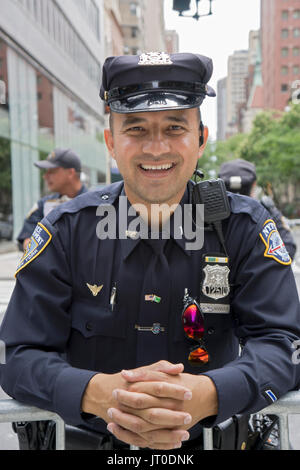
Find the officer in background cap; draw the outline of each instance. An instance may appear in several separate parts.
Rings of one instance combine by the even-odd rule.
[[[86,187],[80,182],[81,168],[81,162],[79,157],[72,149],[61,149],[59,148],[52,151],[46,159],[33,163],[38,169],[46,170],[43,176],[49,190],[52,194],[46,196],[37,201],[26,216],[23,226],[17,238],[21,250],[25,250],[37,223],[41,221],[52,209],[58,205],[87,191]]]
[[[252,197],[257,198],[256,172],[256,168],[254,164],[248,161],[241,159],[236,159],[231,161],[226,162],[221,165],[219,173],[219,177],[224,180],[227,190],[236,193]],[[297,246],[295,242],[287,220],[275,205],[273,199],[269,196],[263,195],[258,199],[269,212],[272,218],[275,222],[286,248],[293,260],[297,249]]]
[[[177,226],[164,239],[159,223],[154,227],[161,237],[138,237],[130,224],[119,223],[110,238],[104,227],[111,220],[119,221],[126,211],[150,209],[157,203],[183,210],[193,199],[194,186],[190,179],[204,150],[209,131],[202,123],[199,107],[205,97],[215,95],[208,83],[212,74],[212,59],[196,54],[147,53],[140,56],[110,57],[104,62],[100,96],[111,109],[110,126],[104,135],[109,152],[116,161],[124,180],[70,201],[48,214],[32,240],[37,242],[33,257],[30,252],[20,261],[16,275],[16,284],[0,333],[0,339],[6,343],[6,364],[0,367],[1,385],[5,392],[24,402],[56,412],[69,424],[95,432],[99,437],[95,448],[125,450],[129,445],[153,449],[170,450],[181,447],[186,451],[201,450],[203,426],[213,427],[239,413],[247,415],[259,411],[299,384],[299,368],[291,361],[292,345],[300,336],[300,311],[290,258],[284,247],[272,247],[280,238],[265,209],[255,200],[232,194],[228,196],[231,209],[223,227],[224,243],[211,225],[206,224],[203,248],[187,250],[186,245],[190,238],[173,214],[168,218]],[[246,448],[247,420],[244,435],[231,434],[232,442],[239,442],[239,448]],[[124,195],[128,206],[121,206]]]

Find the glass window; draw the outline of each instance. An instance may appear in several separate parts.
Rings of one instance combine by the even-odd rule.
[[[294,47],[293,48],[293,56],[299,56],[300,54],[300,47],[296,46]]]
[[[282,13],[282,18],[283,20],[287,20],[289,15],[287,14],[289,13],[288,10],[283,10]]]
[[[282,66],[281,69],[281,75],[287,75],[288,73],[288,67],[286,66]]]
[[[300,28],[294,28],[293,31],[293,36],[296,37],[300,37]]]
[[[281,84],[281,92],[287,92],[288,90],[288,85],[286,84]]]
[[[286,47],[285,47],[281,49],[281,56],[283,57],[287,57],[289,52],[288,48]]]
[[[294,65],[293,68],[293,74],[295,75],[299,75],[300,73],[300,66],[298,65]]]
[[[287,29],[282,29],[281,32],[281,37],[283,38],[287,38],[289,35],[289,30]]]
[[[300,10],[298,9],[296,10],[294,10],[293,13],[293,18],[295,19],[299,19],[300,17]]]

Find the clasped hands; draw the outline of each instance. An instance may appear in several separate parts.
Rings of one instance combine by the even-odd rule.
[[[201,419],[216,414],[218,406],[216,389],[211,379],[203,375],[195,375],[183,373],[183,364],[172,364],[166,361],[160,361],[154,364],[128,371],[124,370],[117,374],[97,374],[90,380],[82,400],[82,410],[99,416],[108,423],[107,429],[118,439],[128,444],[142,448],[170,450],[181,447],[182,442],[189,439],[189,429]]]

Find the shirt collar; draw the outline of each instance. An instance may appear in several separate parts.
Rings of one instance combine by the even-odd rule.
[[[132,216],[128,216],[129,209],[131,205],[128,199],[126,199],[126,206],[119,206],[118,211],[118,215],[122,209],[122,211],[127,210],[127,226],[125,230],[125,233],[119,233],[119,235],[123,260],[124,260],[128,257],[141,241],[141,237],[135,237],[135,233],[128,231],[129,223],[137,217],[137,215]],[[187,256],[191,256],[190,250],[186,250],[186,243],[191,242],[185,238],[183,226],[181,225],[175,229],[174,224],[174,213],[170,220],[170,236],[175,242],[182,250]],[[190,199],[190,189],[188,185],[180,202],[182,216],[180,220],[183,222],[184,209],[184,205],[189,203]],[[124,186],[119,196],[126,196]],[[120,227],[118,219],[118,229],[124,232],[124,228]],[[116,200],[120,202],[120,199]],[[180,233],[181,237],[178,236]]]

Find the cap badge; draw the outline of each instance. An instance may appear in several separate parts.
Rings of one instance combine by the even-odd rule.
[[[54,151],[52,151],[49,158],[52,159],[56,158],[54,157],[56,156]]]
[[[169,65],[173,63],[170,58],[169,54],[162,52],[148,52],[150,53],[145,53],[141,54],[139,60],[138,65],[145,65],[147,66],[152,65],[156,66],[157,65]]]

